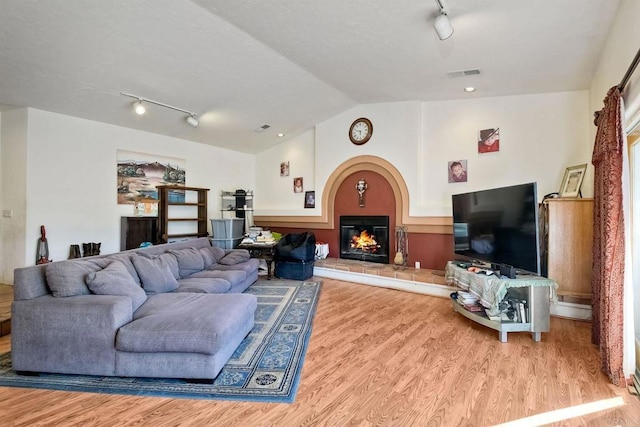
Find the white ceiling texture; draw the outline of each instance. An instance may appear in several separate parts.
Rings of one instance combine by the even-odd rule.
[[[30,107],[209,144],[255,154],[306,131],[321,122],[359,104],[417,100],[429,101],[587,89],[618,6],[619,0],[443,0],[455,31],[449,40],[439,41],[432,26],[439,9],[434,0],[0,0],[0,109]],[[186,114],[147,104],[147,114],[138,117],[132,110],[133,99],[120,95],[124,91],[196,113],[201,125],[195,129],[185,123]],[[449,77],[448,72],[479,68],[479,76]],[[468,95],[462,89],[470,84],[478,90]],[[263,132],[254,132],[265,123],[271,127]]]

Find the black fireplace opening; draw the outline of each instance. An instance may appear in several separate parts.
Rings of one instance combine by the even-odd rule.
[[[366,261],[389,264],[389,216],[340,216],[340,258]]]

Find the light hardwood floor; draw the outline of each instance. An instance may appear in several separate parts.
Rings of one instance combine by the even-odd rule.
[[[273,404],[138,397],[9,388],[0,388],[0,424],[4,426],[66,425],[241,426],[313,426],[378,425],[401,426],[489,426],[549,411],[621,396],[625,404],[617,408],[553,424],[560,426],[640,426],[640,401],[626,390],[612,387],[600,371],[598,352],[590,342],[590,323],[552,317],[551,332],[543,334],[542,341],[535,344],[528,333],[509,333],[508,343],[499,343],[497,332],[480,326],[453,312],[449,300],[323,278],[323,287],[296,401],[291,404]],[[9,351],[9,336],[0,339],[0,352]]]

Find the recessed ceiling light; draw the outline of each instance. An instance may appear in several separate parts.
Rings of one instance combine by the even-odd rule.
[[[278,133],[277,136],[280,137],[284,137],[285,134],[283,133]]]
[[[472,92],[473,92],[477,89],[474,87],[468,86],[470,87],[466,87],[465,86],[464,91],[469,93]]]

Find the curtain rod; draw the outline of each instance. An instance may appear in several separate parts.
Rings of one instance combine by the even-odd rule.
[[[640,49],[639,49],[635,57],[626,72],[623,78],[618,86],[618,88],[621,92],[623,91],[631,76],[640,62]]]
[[[631,76],[640,62],[640,49],[639,49],[630,65],[620,83],[617,87],[620,92],[623,92],[625,87],[627,84]],[[598,124],[598,120],[601,110],[599,110],[594,112],[594,124],[597,128]]]

